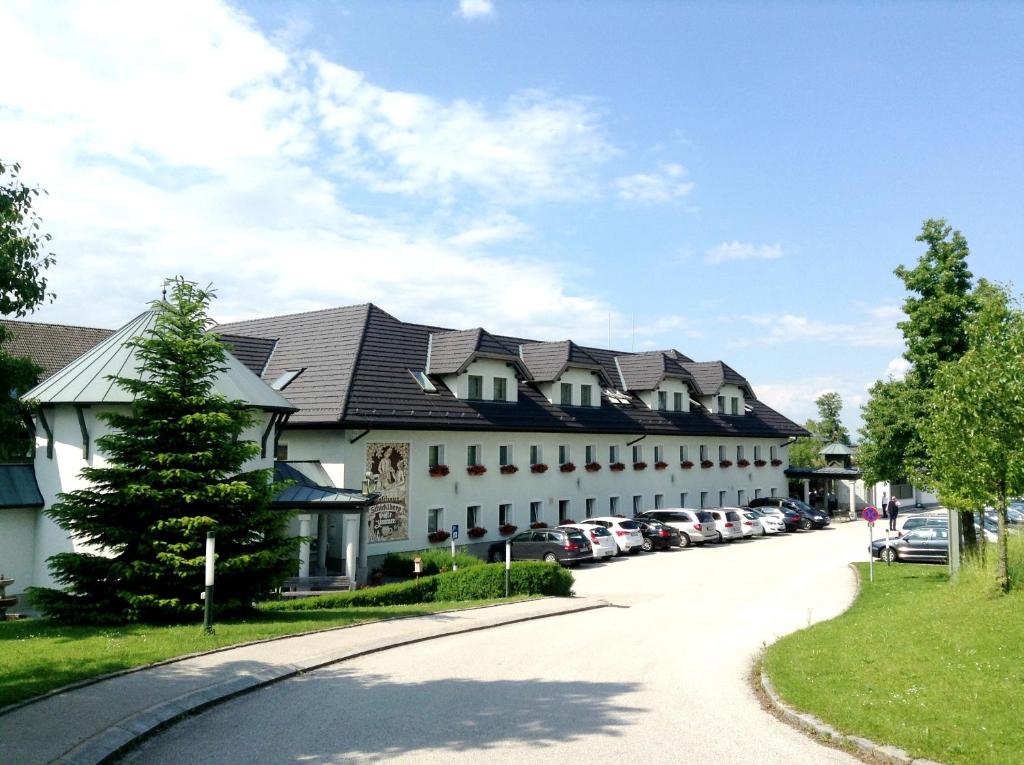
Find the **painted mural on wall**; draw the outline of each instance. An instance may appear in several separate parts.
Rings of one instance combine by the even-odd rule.
[[[409,443],[368,443],[367,448],[367,470],[379,477],[379,498],[368,510],[369,543],[409,539],[408,487]]]

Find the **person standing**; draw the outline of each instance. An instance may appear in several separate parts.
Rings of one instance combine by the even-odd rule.
[[[887,492],[883,492],[882,498],[879,509],[880,509],[883,518],[888,518],[887,505]]]
[[[887,508],[888,512],[889,528],[892,531],[896,531],[896,524],[900,506],[898,499],[895,496],[891,497]]]

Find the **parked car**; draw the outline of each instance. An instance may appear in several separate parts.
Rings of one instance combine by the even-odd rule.
[[[647,552],[657,549],[665,550],[680,544],[680,531],[653,519],[636,517],[634,521],[638,522],[643,539],[643,550]]]
[[[542,560],[567,566],[593,559],[592,545],[579,529],[532,529],[519,533],[508,540],[511,547],[511,556],[513,560]],[[505,560],[505,542],[496,542],[489,547],[488,560],[492,562],[501,562]]]
[[[587,523],[602,526],[608,529],[612,535],[620,553],[634,554],[643,549],[643,538],[639,525],[636,521],[618,517],[608,516],[587,519]]]
[[[686,508],[670,508],[643,512],[635,516],[635,520],[650,518],[661,522],[679,531],[680,535],[679,546],[684,547],[691,545],[702,545],[707,541],[715,541],[717,537],[714,521],[710,514],[705,511]]]
[[[783,524],[783,531],[788,532],[795,532],[799,527],[804,517],[795,510],[771,505],[762,505],[755,507],[751,507],[751,509],[761,513],[765,516],[774,518]]]
[[[777,515],[765,512],[763,508],[747,508],[747,512],[756,516],[761,525],[761,535],[784,533],[786,529],[783,515],[780,510]]]
[[[766,507],[775,507],[781,510],[790,509],[800,514],[802,518],[798,525],[800,529],[823,528],[831,523],[829,516],[822,510],[811,507],[800,500],[781,497],[761,497],[752,499],[749,503],[751,507],[761,508]]]
[[[606,527],[596,524],[582,523],[578,524],[565,524],[557,528],[562,529],[576,529],[582,532],[591,544],[594,559],[599,560],[616,555],[618,551],[618,547],[615,542],[612,534]]]
[[[917,561],[948,562],[949,550],[949,541],[948,528],[928,527],[921,527],[895,538],[873,540],[871,552],[873,556],[888,562],[902,561],[911,562]]]
[[[731,542],[743,538],[742,525],[742,519],[739,513],[735,510],[724,508],[716,508],[708,511],[711,515],[715,523],[718,543]]]
[[[948,517],[944,515],[920,515],[908,518],[902,525],[901,532],[906,533],[918,528],[939,528],[948,529]]]
[[[764,536],[764,532],[760,518],[758,514],[746,507],[732,507],[727,509],[735,510],[740,515],[741,521],[741,529],[743,538],[751,538],[755,536]]]

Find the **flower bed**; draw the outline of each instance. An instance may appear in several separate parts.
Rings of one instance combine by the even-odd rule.
[[[546,472],[548,469],[548,465],[541,463],[531,464],[530,468],[531,472],[539,474]]]
[[[505,524],[499,527],[499,534],[506,536],[513,534],[519,528],[513,524]]]
[[[567,462],[560,465],[559,468],[560,472],[565,473],[569,473],[574,472],[576,469],[575,463]]]
[[[585,470],[588,472],[596,472],[600,470],[602,466],[598,463],[594,462],[590,462],[585,465]]]
[[[543,529],[548,528],[548,524],[542,521],[538,521],[530,524],[530,529]]]
[[[504,475],[509,475],[518,472],[518,466],[511,464],[506,465],[502,465],[500,468],[500,473]]]
[[[446,476],[451,472],[448,466],[444,464],[439,464],[430,467],[428,471],[429,475],[433,477],[441,477]]]
[[[620,462],[615,462],[617,463],[612,463],[609,467],[610,470],[614,472],[619,472],[625,470],[625,464]]]
[[[487,533],[487,529],[482,527],[473,527],[467,530],[467,535],[471,538],[479,538],[485,536]]]
[[[690,469],[694,467],[694,462],[687,460],[680,462],[680,467],[684,469]]]
[[[487,468],[483,465],[478,464],[476,465],[471,465],[467,466],[467,472],[469,475],[476,476],[481,475],[487,472]]]
[[[762,467],[766,466],[767,462],[763,459],[759,459],[754,461],[754,463],[756,467]]]
[[[654,464],[654,468],[657,470],[663,470],[668,467],[668,463],[663,461],[659,461]]]
[[[637,462],[633,463],[633,470],[643,470],[647,468],[647,462]]]
[[[449,539],[450,533],[446,531],[442,530],[437,530],[439,531],[432,532],[428,534],[428,540],[432,543],[438,543],[443,542]]]
[[[715,465],[714,464],[711,460],[703,460],[701,463],[701,467],[705,469],[711,468]]]
[[[741,459],[736,462],[737,466],[742,468],[750,466],[750,461],[746,459]]]
[[[771,460],[771,465],[777,467],[782,465],[783,464],[782,460],[778,459],[775,459]]]
[[[718,463],[720,467],[725,468],[732,466],[732,461],[728,460],[722,460]]]

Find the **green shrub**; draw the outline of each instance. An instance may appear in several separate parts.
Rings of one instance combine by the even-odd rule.
[[[414,577],[414,568],[413,559],[418,556],[422,559],[422,576],[429,576],[451,570],[453,561],[450,549],[437,548],[412,552],[390,553],[386,555],[381,567],[382,573],[387,577]],[[463,552],[457,552],[454,561],[460,569],[481,565],[485,562],[473,555]]]
[[[339,592],[285,601],[274,601],[269,607],[275,610],[309,610],[327,608],[362,607],[371,607],[425,603],[434,601],[438,577],[423,577],[419,579],[347,592]]]
[[[438,576],[435,597],[436,601],[452,601],[499,598],[504,596],[504,565],[486,565],[463,569]],[[573,574],[560,566],[541,562],[517,562],[512,565],[510,573],[510,595],[546,595],[569,596],[574,582]]]

